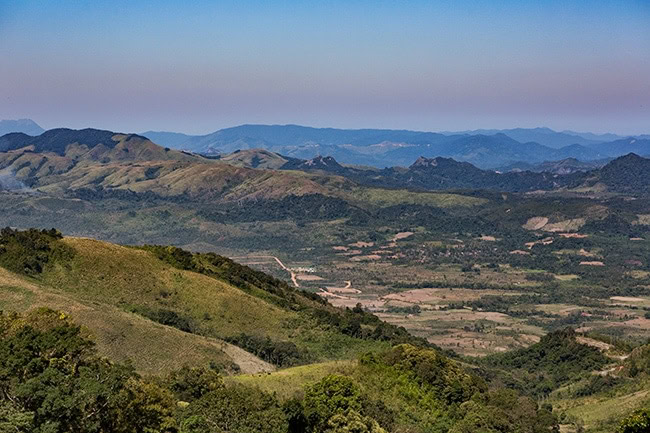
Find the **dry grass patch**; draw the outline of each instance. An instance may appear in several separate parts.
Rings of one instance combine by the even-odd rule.
[[[250,354],[218,339],[208,338],[186,333],[173,328],[155,323],[138,315],[126,312],[116,307],[95,302],[82,302],[52,288],[32,282],[0,268],[0,293],[3,300],[9,300],[9,305],[5,304],[4,308],[22,312],[32,309],[45,306],[65,312],[71,316],[73,320],[88,329],[96,342],[99,353],[115,361],[131,360],[138,371],[149,374],[158,374],[177,369],[185,365],[208,365],[211,361],[227,366],[234,362],[245,372],[273,371],[273,367]],[[8,296],[16,293],[16,287],[20,288],[21,303]]]

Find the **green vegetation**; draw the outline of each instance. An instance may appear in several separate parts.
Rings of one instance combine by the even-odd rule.
[[[58,256],[62,256],[64,248],[54,248],[55,241],[62,238],[61,233],[55,229],[47,230],[41,230],[31,229],[24,231],[13,230],[8,227],[0,230],[0,265],[12,271],[29,275],[33,275],[41,273],[46,265]]]
[[[172,432],[251,431],[264,420],[270,431],[511,432],[554,431],[558,419],[564,431],[612,432],[627,417],[648,406],[650,305],[650,202],[647,197],[646,161],[630,155],[592,173],[567,176],[488,173],[447,159],[421,160],[409,169],[365,170],[340,166],[330,159],[319,159],[329,168],[315,171],[292,159],[293,170],[252,170],[250,166],[278,168],[283,159],[251,151],[220,161],[159,148],[141,137],[89,132],[80,138],[94,152],[86,153],[64,135],[29,152],[0,153],[0,163],[39,193],[1,191],[0,225],[40,228],[0,231],[0,309],[26,311],[46,305],[73,315],[82,327],[58,339],[48,328],[31,327],[42,334],[23,334],[40,342],[33,347],[92,339],[97,346],[51,360],[47,351],[35,354],[35,365],[67,366],[59,372],[43,367],[41,378],[6,379],[10,396],[0,400],[0,433],[10,424],[9,431],[85,431],[102,397],[110,417],[120,420],[153,403]],[[41,409],[15,397],[48,385],[50,379],[62,391]],[[11,318],[3,340],[21,348],[11,329],[25,329],[38,314]],[[101,370],[120,398],[110,400],[103,385],[92,381]],[[67,233],[142,247],[125,247],[85,238],[63,237],[52,225]],[[53,419],[55,404],[75,425]],[[98,421],[98,431],[121,431],[108,421]],[[84,387],[97,394],[78,403]],[[152,432],[169,428],[152,424]],[[537,191],[525,194],[502,191]]]
[[[514,380],[517,388],[536,396],[547,396],[554,390],[570,382],[576,381],[585,375],[589,375],[593,371],[601,368],[607,364],[608,360],[598,349],[581,344],[576,341],[576,333],[570,328],[553,332],[543,337],[539,343],[534,344],[527,348],[499,355],[494,355],[485,359],[486,365],[501,369],[504,376],[504,381]]]
[[[0,290],[11,298],[2,305],[21,305],[25,309],[50,303],[79,313],[83,329],[49,310],[5,317],[7,339],[13,331],[41,323],[63,323],[72,336],[70,341],[85,351],[77,365],[91,365],[89,372],[97,378],[97,365],[102,365],[120,393],[110,418],[138,416],[138,403],[147,405],[151,398],[160,412],[152,431],[205,432],[215,427],[247,432],[263,420],[268,420],[270,431],[308,431],[429,432],[472,432],[482,428],[487,432],[540,432],[555,428],[559,422],[578,424],[579,416],[589,421],[594,399],[619,399],[606,420],[590,425],[612,426],[640,406],[644,396],[629,378],[645,383],[648,375],[647,348],[610,335],[590,334],[594,342],[630,355],[615,374],[593,375],[593,371],[609,371],[612,360],[596,349],[580,342],[584,337],[569,329],[552,332],[530,347],[478,360],[465,358],[472,372],[425,341],[366,312],[361,303],[350,309],[335,308],[315,294],[301,291],[276,278],[213,253],[191,253],[180,248],[156,246],[122,247],[86,239],[62,238],[57,232],[5,230],[3,264],[40,260],[39,273],[26,266],[13,267],[16,273],[0,273]],[[520,306],[552,301],[546,294],[488,296],[460,305],[448,304],[448,312],[498,310],[528,322],[538,313]],[[148,348],[159,357],[158,339],[167,334],[166,342],[187,340],[191,345],[212,345],[211,352],[184,354],[193,366],[211,366],[207,369],[180,368],[180,364],[165,364],[165,368],[141,368],[175,356],[171,345],[160,359],[141,359],[133,366],[127,363],[128,353]],[[27,431],[46,428],[38,408],[14,399],[1,402],[0,419]],[[79,382],[101,394],[103,388],[72,369],[65,383],[70,395],[61,394],[61,407],[78,406]],[[145,347],[124,346],[114,336],[127,330],[130,335],[146,328],[160,333],[138,344]],[[586,320],[582,314],[543,313],[540,317],[559,323]],[[391,314],[425,316],[430,311],[418,305],[394,306]],[[492,329],[487,319],[468,331],[482,333]],[[524,278],[520,280],[542,285],[553,284],[545,277]],[[479,275],[504,272],[499,266],[485,266]],[[125,364],[114,364],[98,357],[99,352]],[[281,368],[300,366],[265,375],[272,368],[267,362]],[[221,375],[243,372],[250,374],[223,380]],[[156,378],[138,375],[137,370],[158,373]],[[540,399],[552,400],[557,409],[541,405]],[[19,381],[6,379],[24,395]],[[66,429],[72,428],[61,420],[49,421]],[[92,333],[97,335],[97,347],[86,338]],[[247,351],[234,352],[224,340]],[[81,420],[77,431],[91,431]],[[66,345],[46,335],[43,341]],[[14,340],[8,340],[2,347],[15,348]],[[80,359],[63,353],[62,359]],[[464,274],[459,265],[454,272]],[[114,415],[128,410],[130,415]]]
[[[4,315],[0,316],[0,380],[2,416],[3,431],[13,431],[36,432],[93,432],[112,431],[117,432],[168,431],[174,425],[174,407],[171,393],[140,377],[127,365],[113,364],[95,356],[92,342],[83,336],[82,329],[73,324],[62,313],[41,309],[26,316]]]
[[[616,433],[645,433],[650,431],[650,409],[642,409],[637,411],[636,411],[631,415],[623,420]]]
[[[434,350],[401,345],[384,352],[366,355],[360,360],[358,369],[349,375],[327,375],[315,383],[305,385],[303,397],[282,400],[253,386],[236,383],[225,384],[219,373],[209,369],[184,367],[163,377],[141,377],[127,364],[116,364],[97,356],[92,342],[77,325],[62,313],[40,308],[26,315],[4,314],[0,317],[0,424],[6,431],[41,432],[201,432],[225,431],[234,432],[358,432],[413,431],[468,432],[480,427],[487,432],[515,431],[530,432],[548,431],[557,424],[552,415],[532,402],[509,391],[487,392],[484,382]],[[516,410],[504,410],[515,401]]]
[[[139,314],[155,322],[197,335],[227,341],[253,353],[268,362],[280,366],[354,356],[367,350],[408,342],[423,346],[431,346],[425,340],[412,336],[405,330],[381,321],[377,317],[362,310],[342,310],[333,307],[317,295],[292,288],[282,281],[213,253],[193,254],[175,247],[146,246],[141,248],[126,248],[84,239],[62,239],[45,232],[31,231],[25,233],[8,230],[9,248],[0,254],[0,260],[14,261],[14,251],[20,251],[19,257],[37,256],[42,250],[47,252],[40,274],[33,274],[29,268],[20,273],[34,278],[40,283],[89,301],[113,306],[125,311]],[[59,254],[51,261],[49,251],[68,251],[66,255]],[[333,341],[340,341],[335,347]]]

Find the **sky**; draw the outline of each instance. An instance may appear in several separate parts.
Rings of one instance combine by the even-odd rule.
[[[163,130],[199,134],[244,123],[299,124],[322,127],[415,129],[428,131],[547,126],[555,129],[630,134],[650,133],[650,0],[587,1],[525,0],[388,1],[374,0],[315,1],[100,1],[65,1],[0,0],[0,119],[31,118],[44,127],[93,127],[125,132]]]

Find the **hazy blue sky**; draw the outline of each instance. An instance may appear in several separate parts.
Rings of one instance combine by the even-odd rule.
[[[0,0],[0,118],[31,117],[45,127],[97,127],[121,131],[168,130],[201,134],[242,123],[294,123],[318,126],[401,128],[428,130],[548,126],[553,128],[631,133],[650,132],[650,0],[586,1],[361,1],[156,1],[56,1]]]

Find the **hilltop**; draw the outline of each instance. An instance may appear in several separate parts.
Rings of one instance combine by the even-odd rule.
[[[380,170],[341,165],[332,157],[317,157],[307,161],[293,160],[280,167],[283,170],[300,170],[310,172],[323,172],[342,176],[361,184],[383,187],[399,187],[423,190],[482,189],[513,192],[566,190],[599,184],[614,192],[645,194],[647,190],[645,173],[648,173],[648,159],[634,154],[629,154],[610,161],[605,164],[583,163],[571,158],[555,162],[548,162],[534,166],[534,170],[511,170],[503,173],[490,170],[482,170],[467,162],[460,162],[450,158],[438,157],[432,158],[420,157],[407,168],[393,167]]]

